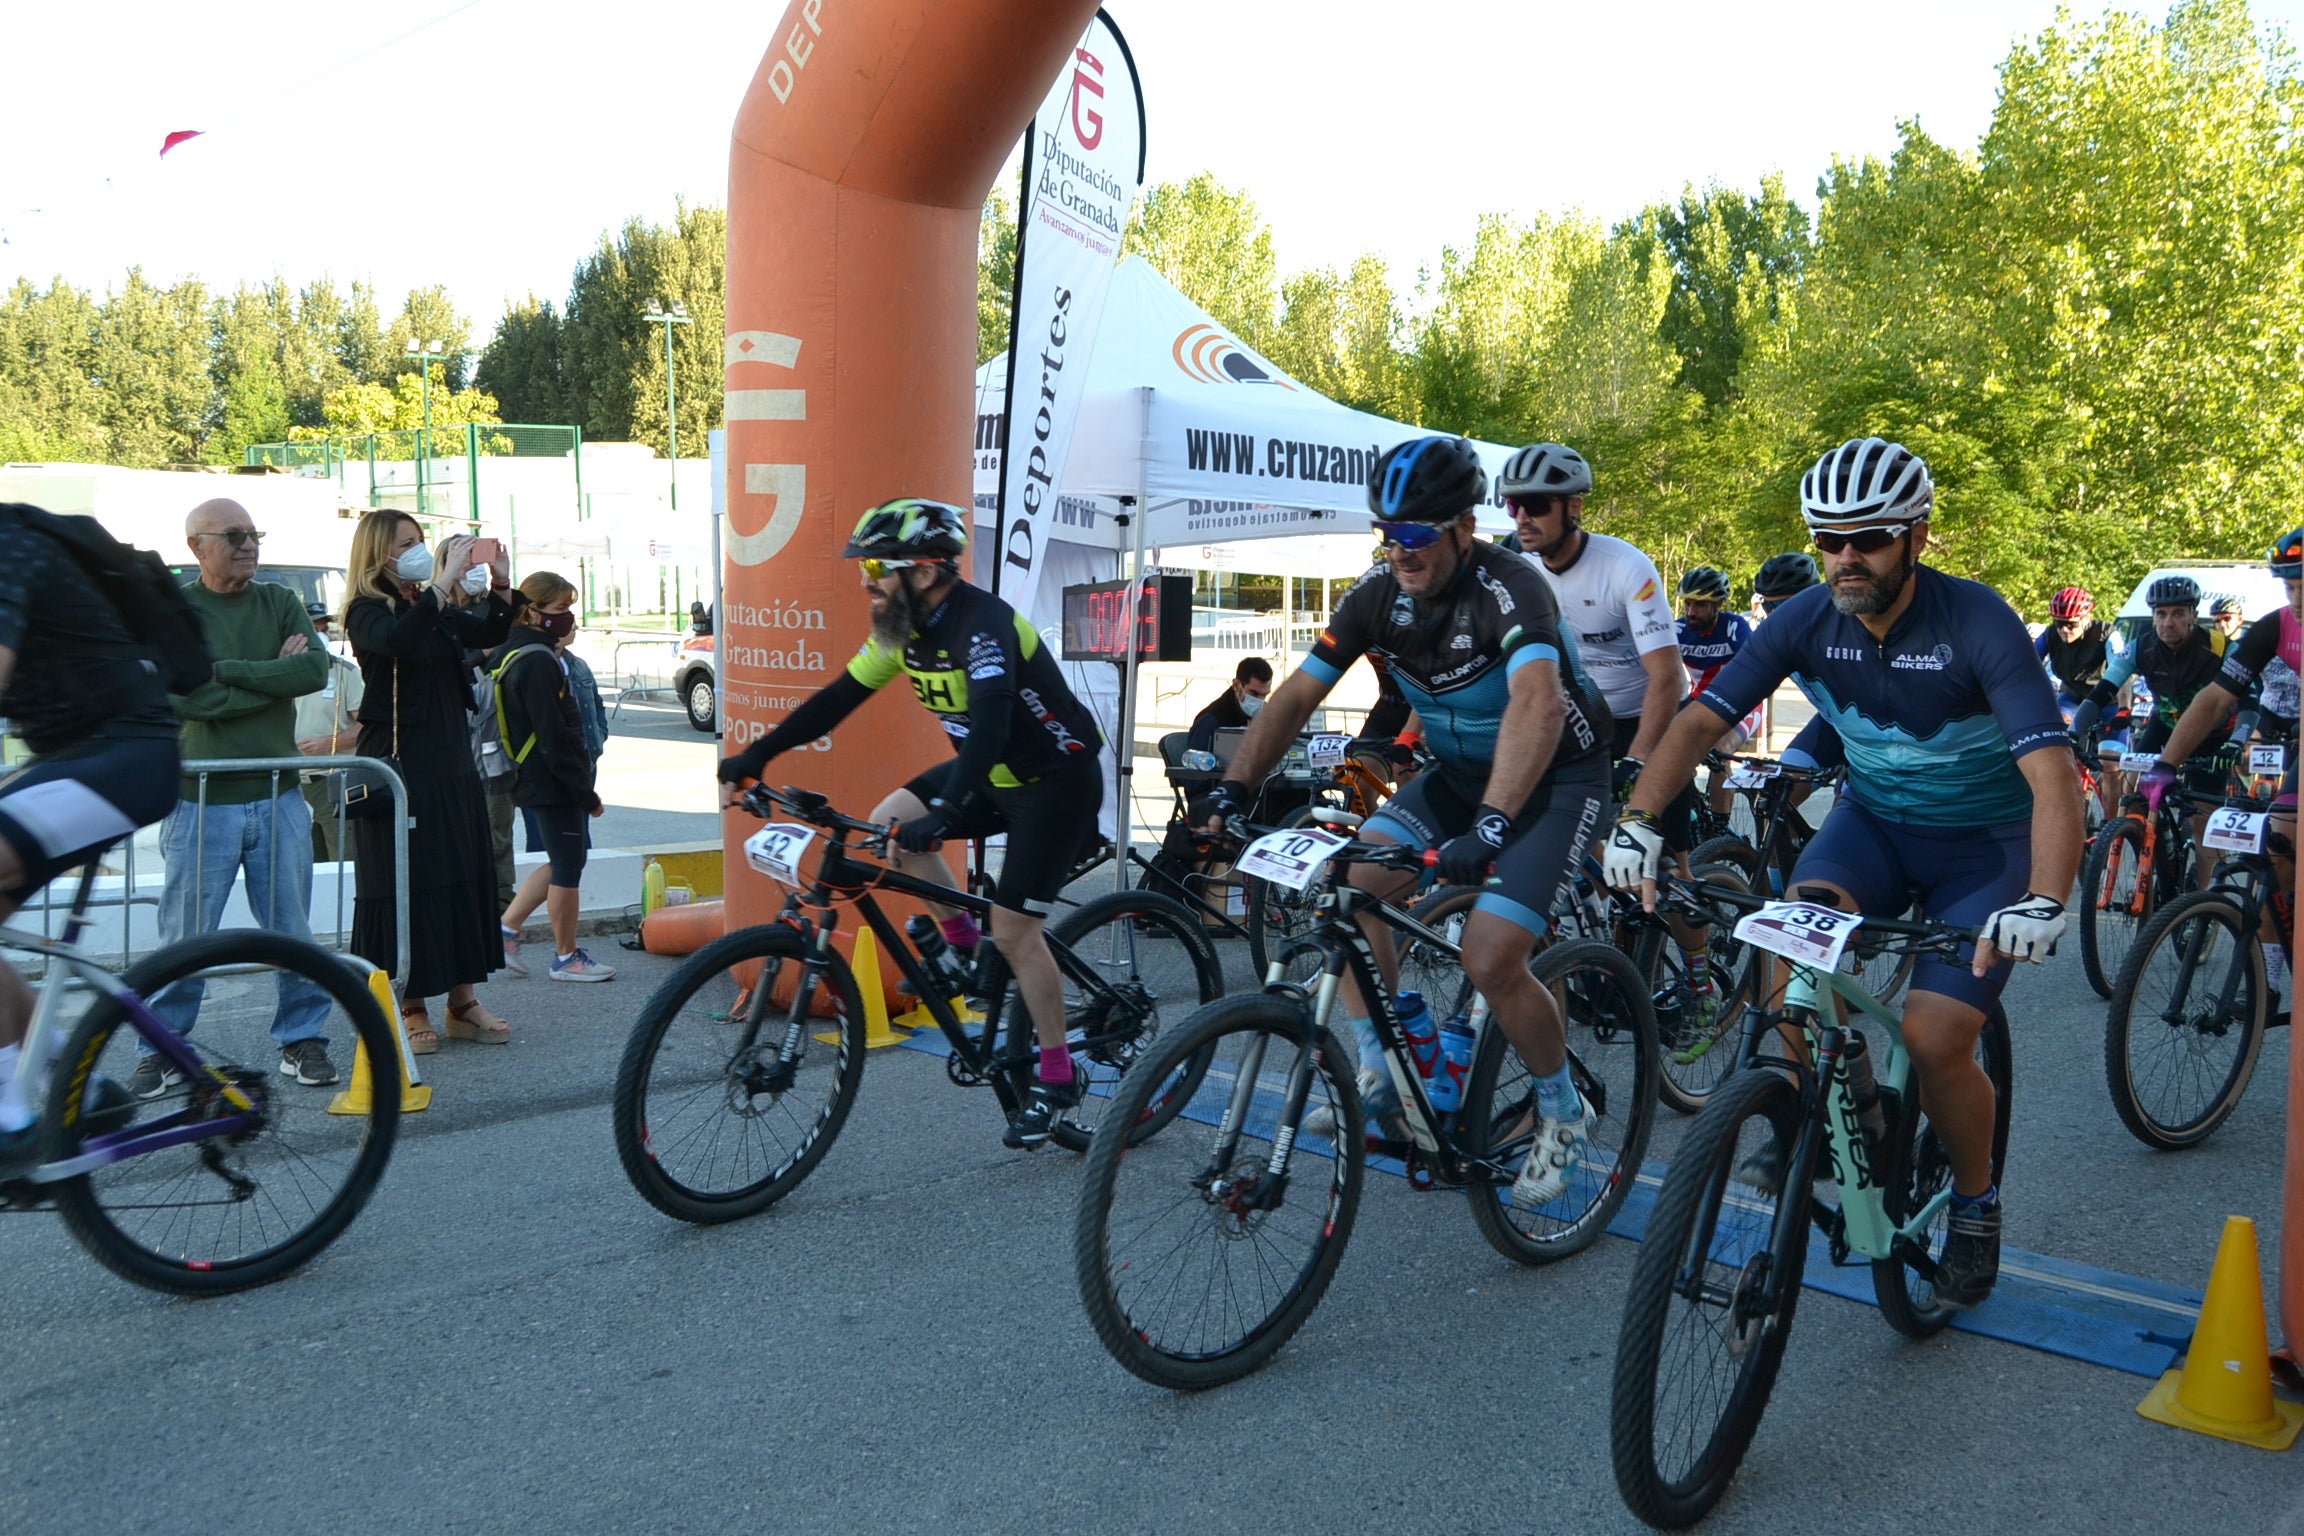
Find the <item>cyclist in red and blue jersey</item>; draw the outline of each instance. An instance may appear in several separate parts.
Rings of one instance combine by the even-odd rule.
[[[1694,700],[1750,639],[1753,628],[1743,616],[1725,611],[1731,588],[1726,573],[1709,566],[1699,566],[1684,574],[1679,586],[1682,614],[1677,626],[1677,640],[1690,682],[1689,699]],[[1730,755],[1741,750],[1758,734],[1759,709],[1724,733],[1717,750]],[[1724,816],[1728,813],[1730,794],[1725,769],[1715,773],[1706,793],[1714,813]]]
[[[1802,481],[1802,512],[1827,563],[1826,585],[1786,601],[1673,727],[1610,836],[1604,861],[1610,884],[1652,895],[1663,842],[1654,819],[1721,731],[1790,676],[1837,734],[1849,769],[1845,790],[1793,869],[1795,889],[1823,889],[1837,906],[1887,918],[1903,913],[1915,888],[1929,917],[1983,928],[1966,967],[1929,957],[1916,965],[1902,1023],[1924,1106],[1944,1144],[1954,1173],[1949,1232],[1935,1292],[1947,1304],[1972,1307],[1990,1293],[1997,1274],[2002,1214],[1992,1164],[1995,1089],[1972,1053],[2013,961],[2043,959],[2066,924],[2062,899],[2077,874],[2084,837],[2080,801],[2063,720],[2021,620],[1991,588],[1922,566],[1934,494],[1924,462],[1901,446],[1875,438],[1850,441],[1823,456]]]
[[[1259,785],[1351,663],[1364,654],[1382,660],[1419,717],[1435,766],[1401,789],[1359,830],[1367,840],[1436,849],[1442,882],[1483,888],[1461,934],[1462,965],[1537,1081],[1538,1133],[1510,1197],[1524,1211],[1558,1198],[1587,1152],[1593,1113],[1571,1081],[1559,1008],[1528,968],[1534,944],[1549,931],[1548,913],[1571,897],[1571,878],[1609,803],[1613,723],[1599,690],[1585,677],[1549,583],[1519,554],[1478,540],[1473,509],[1487,498],[1487,475],[1467,440],[1435,437],[1407,440],[1378,457],[1368,496],[1386,559],[1348,589],[1305,663],[1273,692],[1238,747],[1224,780],[1192,807],[1194,822],[1215,828],[1253,803]],[[1371,1118],[1382,1120],[1398,1108],[1397,1093],[1381,1062],[1367,1059],[1364,1039],[1361,1086]],[[1362,919],[1386,988],[1398,986],[1398,961],[1387,928]],[[1353,871],[1353,883],[1384,892],[1406,883],[1397,873],[1363,865]],[[1368,1003],[1354,994],[1354,1033],[1365,1033]]]

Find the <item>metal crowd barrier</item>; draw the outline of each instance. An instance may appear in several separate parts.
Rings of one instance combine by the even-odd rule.
[[[658,683],[642,684],[638,667],[629,674],[631,681],[626,683],[623,656],[629,648],[669,647],[674,663],[686,636],[680,635],[617,640],[612,651],[611,682],[617,689],[616,700],[610,711],[611,719],[620,716],[622,704],[629,698],[658,694],[669,697],[674,694],[673,667],[668,662]]]

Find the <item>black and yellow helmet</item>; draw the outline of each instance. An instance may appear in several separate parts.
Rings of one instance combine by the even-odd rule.
[[[961,508],[926,498],[901,497],[870,508],[858,521],[841,557],[920,561],[952,561],[965,551],[968,540],[968,513]]]

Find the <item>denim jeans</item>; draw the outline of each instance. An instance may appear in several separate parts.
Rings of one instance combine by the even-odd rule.
[[[165,880],[158,917],[163,945],[216,930],[238,875],[245,870],[247,903],[258,926],[296,938],[310,939],[308,911],[312,879],[311,813],[300,791],[292,786],[272,799],[239,804],[179,802],[162,827]],[[310,981],[281,973],[270,1034],[282,1046],[323,1036],[323,1023],[332,1005],[327,994]],[[170,986],[150,1003],[155,1013],[176,1033],[189,1035],[205,994],[204,982],[193,977]],[[139,1038],[139,1053],[150,1054],[149,1047]]]

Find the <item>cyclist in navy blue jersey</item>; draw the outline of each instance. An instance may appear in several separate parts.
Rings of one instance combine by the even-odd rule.
[[[2078,784],[2061,713],[2021,620],[1990,588],[1921,566],[1934,494],[1924,463],[1903,447],[1877,439],[1853,440],[1826,454],[1802,481],[1803,514],[1827,562],[1826,584],[1786,601],[1673,727],[1609,839],[1605,861],[1609,882],[1650,896],[1662,842],[1652,821],[1719,733],[1790,676],[1837,734],[1849,768],[1845,790],[1793,870],[1794,888],[1826,891],[1835,905],[1886,918],[1903,913],[1915,888],[1928,916],[1984,929],[1967,967],[1928,957],[1916,965],[1902,1022],[1925,1109],[1944,1142],[1953,1170],[1951,1231],[1935,1288],[1950,1305],[1977,1304],[1996,1281],[2001,1219],[1992,1166],[1994,1088],[1972,1053],[2013,960],[2044,958],[2067,923],[2062,902],[2078,871],[2084,835]]]
[[[1527,963],[1610,801],[1612,721],[1599,691],[1584,674],[1548,583],[1521,555],[1478,540],[1472,511],[1487,495],[1487,478],[1469,442],[1428,437],[1401,443],[1377,459],[1369,497],[1386,558],[1347,591],[1305,663],[1273,692],[1236,750],[1225,780],[1193,806],[1194,821],[1216,828],[1254,802],[1256,789],[1351,662],[1364,654],[1383,661],[1418,716],[1435,765],[1387,801],[1360,831],[1367,840],[1437,849],[1439,879],[1484,888],[1462,931],[1463,966],[1538,1082],[1538,1134],[1511,1193],[1515,1205],[1529,1210],[1558,1197],[1586,1152],[1593,1115],[1570,1079],[1561,1017]],[[1384,1119],[1399,1102],[1381,1061],[1368,1059],[1363,1039],[1362,1091],[1372,1118]],[[1397,958],[1386,927],[1362,920],[1388,990],[1398,986]],[[1363,865],[1353,882],[1383,892],[1405,885],[1404,876]],[[1364,1034],[1369,1003],[1354,993],[1348,999]]]

